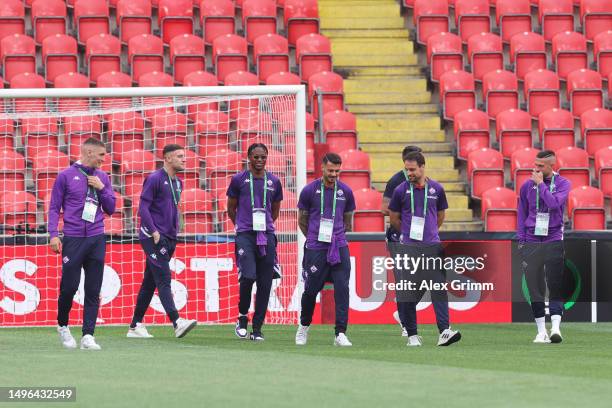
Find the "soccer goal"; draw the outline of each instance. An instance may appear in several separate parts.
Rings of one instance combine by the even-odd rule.
[[[107,153],[102,169],[110,175],[117,200],[117,213],[105,219],[107,250],[98,324],[129,324],[146,262],[138,240],[138,216],[139,196],[144,178],[163,164],[162,150],[165,144],[176,143],[185,146],[187,165],[181,176],[184,183],[179,205],[182,225],[176,252],[171,262],[173,295],[181,316],[204,323],[234,323],[237,314],[238,288],[234,249],[234,228],[226,213],[226,190],[231,176],[247,168],[247,147],[254,142],[265,143],[269,150],[267,169],[281,179],[285,195],[276,225],[279,263],[282,268],[282,279],[274,280],[267,323],[289,324],[296,323],[299,309],[299,267],[303,237],[298,235],[297,212],[297,195],[306,182],[305,90],[303,86],[227,86],[223,87],[180,87],[12,89],[0,90],[0,326],[55,325],[62,258],[48,247],[47,217],[52,187],[58,173],[79,159],[81,143],[91,136],[105,142]],[[168,323],[156,294],[144,321],[148,324]],[[71,314],[71,323],[80,324],[84,294],[82,278]]]

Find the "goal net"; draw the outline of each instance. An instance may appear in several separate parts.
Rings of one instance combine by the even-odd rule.
[[[179,174],[185,186],[180,198],[181,230],[176,251],[171,261],[173,297],[181,316],[204,323],[233,323],[237,317],[238,283],[234,249],[234,226],[228,218],[226,190],[231,176],[247,168],[247,147],[254,142],[265,143],[269,150],[267,169],[282,180],[284,196],[276,226],[278,241],[278,260],[283,277],[274,281],[269,304],[268,323],[289,324],[296,323],[299,309],[299,263],[302,245],[297,233],[297,193],[306,182],[305,97],[302,86],[256,86],[248,87],[107,88],[93,89],[36,89],[0,90],[0,326],[56,325],[57,300],[61,275],[61,256],[50,251],[47,227],[50,192],[58,173],[79,159],[81,143],[91,136],[105,142],[107,154],[102,168],[111,178],[117,201],[116,213],[105,218],[107,248],[98,324],[129,324],[145,267],[145,256],[138,242],[139,222],[137,212],[144,178],[163,164],[161,151],[166,144],[177,143],[185,147],[187,163],[185,171]],[[156,293],[144,320],[145,324],[163,324],[168,322]],[[81,324],[84,293],[83,279],[74,300],[70,324]]]

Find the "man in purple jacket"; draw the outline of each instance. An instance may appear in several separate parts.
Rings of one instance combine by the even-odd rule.
[[[185,170],[185,152],[182,146],[175,144],[170,144],[163,147],[164,166],[152,173],[145,179],[140,197],[139,212],[140,222],[139,239],[146,256],[146,266],[132,321],[127,334],[127,338],[153,338],[148,332],[142,322],[156,288],[162,305],[173,325],[176,337],[181,338],[197,325],[197,321],[180,318],[173,299],[171,289],[171,274],[169,263],[175,251],[179,229],[179,205],[182,188],[182,181],[176,176],[177,172]]]
[[[254,341],[265,341],[261,330],[267,311],[276,261],[276,239],[274,222],[278,219],[283,194],[281,182],[277,177],[265,169],[268,155],[268,148],[263,143],[253,143],[247,150],[249,169],[233,176],[227,190],[227,213],[236,228],[235,253],[238,269],[239,291],[239,314],[235,328],[235,334],[242,339],[247,339],[248,313],[251,301],[253,284],[257,284],[254,312],[250,339]]]
[[[317,296],[323,288],[326,281],[332,281],[334,285],[335,311],[336,318],[334,346],[353,346],[346,335],[348,322],[350,265],[350,257],[345,232],[352,230],[352,217],[356,206],[352,190],[348,185],[338,180],[342,162],[340,156],[334,153],[327,153],[322,160],[322,178],[314,181],[304,187],[300,194],[298,205],[299,213],[299,228],[306,238],[302,268],[302,274],[304,281],[304,290],[301,300],[301,316],[295,340],[297,345],[306,345],[309,327],[311,323]]]
[[[79,287],[82,267],[85,275],[84,289],[85,294],[81,349],[96,350],[101,349],[93,336],[99,308],[99,298],[102,282],[106,247],[104,231],[104,213],[111,215],[115,212],[115,197],[110,180],[107,174],[99,169],[106,155],[106,151],[104,143],[94,138],[88,138],[81,147],[81,159],[68,168],[59,173],[53,186],[48,217],[48,229],[50,236],[50,245],[53,252],[62,254],[62,273],[58,303],[58,332],[63,346],[67,348],[76,348],[76,343],[68,327],[69,316],[74,296]],[[58,225],[60,214],[63,210],[63,240],[59,239]]]
[[[521,187],[518,205],[518,225],[517,234],[523,270],[528,284],[531,305],[538,331],[533,343],[560,343],[562,339],[560,325],[563,312],[562,287],[564,264],[563,230],[564,226],[563,217],[565,206],[571,186],[569,181],[552,170],[556,160],[554,151],[544,150],[537,154],[531,179],[526,181]],[[547,285],[549,292],[549,304],[552,326],[549,337],[545,325],[545,292]]]

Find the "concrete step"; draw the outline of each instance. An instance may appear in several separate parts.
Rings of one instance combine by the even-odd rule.
[[[401,39],[404,41],[408,42],[409,38],[409,32],[404,29],[345,29],[337,29],[323,30],[322,34],[332,40],[341,39],[370,40],[368,39]]]
[[[375,115],[366,118],[362,115],[357,117],[357,128],[359,132],[371,130],[371,131],[412,130],[420,129],[421,130],[440,130],[440,120],[438,116],[430,115],[424,115],[416,114],[414,115],[395,115],[391,116]],[[409,135],[405,135],[408,139],[409,139]],[[434,141],[442,141],[440,140],[431,140]]]
[[[442,185],[447,193],[465,194],[466,190],[466,186],[464,182],[446,182]],[[386,185],[387,181],[372,182],[373,187],[379,191],[384,192]]]
[[[362,18],[324,17],[320,18],[320,26],[322,30],[347,28],[356,29],[404,29],[404,18],[400,16],[398,11],[398,15],[394,17],[376,17],[368,18],[370,17]]]
[[[400,156],[395,153],[391,154],[387,153],[372,153],[370,156],[370,166],[372,171],[383,171],[390,168],[401,168],[403,162]],[[426,168],[453,168],[455,165],[454,157],[446,155],[441,155],[431,154],[426,156]]]
[[[453,194],[449,194],[447,191],[447,199],[449,207],[449,209],[467,209],[468,207],[468,197],[465,195]]]
[[[380,18],[387,17],[391,18],[400,16],[400,8],[398,4],[388,3],[368,2],[370,3],[354,3],[349,6],[345,3],[326,3],[319,8],[319,14],[320,18],[337,18],[341,17],[350,18],[366,18],[371,17]]]
[[[345,103],[349,105],[360,105],[383,104],[426,104],[431,102],[431,94],[424,90],[420,92],[410,92],[406,91],[400,92],[388,92],[384,93],[378,92],[368,92],[346,91],[345,89]]]
[[[334,54],[333,57],[334,68],[337,67],[390,67],[412,65],[417,64],[417,56],[414,54],[408,54],[404,55],[398,54],[384,55],[380,54],[376,55],[363,55],[341,54]]]
[[[375,114],[396,113],[400,114],[421,113],[431,113],[435,114],[438,113],[438,106],[431,104],[347,104],[347,109],[354,114]]]
[[[332,55],[346,55],[344,54],[369,56],[376,55],[413,55],[413,46],[411,42],[400,39],[370,39],[366,40],[359,38],[361,39],[334,39],[332,42]]]
[[[400,157],[403,149],[409,142],[405,143],[363,143],[360,136],[360,141],[359,146],[361,149],[369,154],[380,153],[390,153]],[[439,153],[444,153],[451,154],[453,150],[453,145],[450,143],[426,143],[418,143],[418,146],[423,149],[424,154]]]
[[[480,221],[452,221],[448,223],[446,219],[440,230],[445,232],[452,231],[483,231],[483,223]]]
[[[427,173],[434,179],[439,182],[443,184],[447,182],[455,182],[462,181],[459,173],[456,169],[452,168],[428,168]],[[386,171],[379,171],[371,173],[371,180],[375,182],[386,182],[399,170],[388,170]]]
[[[469,222],[473,221],[473,213],[471,209],[463,208],[448,208],[445,213],[445,221],[452,222]]]
[[[381,93],[392,92],[390,93],[405,92],[415,93],[418,92],[427,92],[426,88],[427,84],[425,78],[410,78],[398,80],[396,79],[367,79],[362,78],[354,79],[351,78],[344,81],[344,89],[345,93],[354,92],[359,93],[376,92]]]
[[[442,142],[446,142],[446,136],[443,130],[436,129],[424,130],[417,126],[416,128],[408,130],[392,131],[381,129],[368,130],[364,128],[362,130],[358,125],[360,143],[395,143],[405,145],[410,144],[414,144]]]
[[[422,69],[419,65],[384,66],[347,66],[341,67],[334,63],[334,71],[344,75],[346,77],[387,77],[394,76],[398,77],[409,76],[418,76],[422,75]]]

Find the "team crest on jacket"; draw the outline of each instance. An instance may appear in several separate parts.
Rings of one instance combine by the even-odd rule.
[[[431,187],[429,190],[429,192],[430,194],[434,194],[436,192],[435,188]]]

